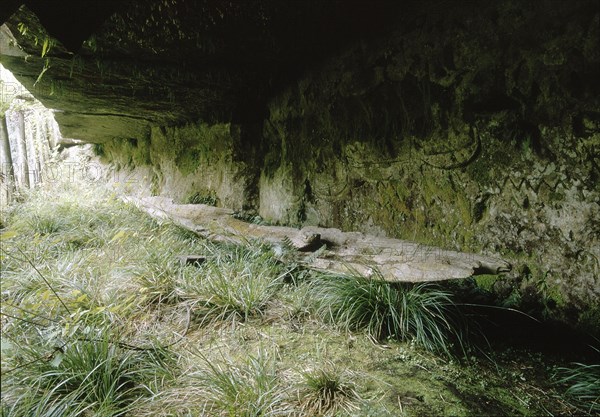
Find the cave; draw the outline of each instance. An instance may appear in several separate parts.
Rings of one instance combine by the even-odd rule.
[[[159,396],[156,409],[147,398],[124,415],[217,415],[228,400],[242,414],[242,404],[215,396],[205,375],[226,369],[241,375],[254,365],[266,373],[261,337],[299,357],[293,380],[314,380],[314,362],[324,362],[320,377],[336,374],[345,354],[337,345],[354,346],[372,361],[347,354],[386,383],[404,378],[407,385],[384,389],[374,380],[361,387],[341,383],[327,401],[298,403],[273,397],[274,408],[255,415],[477,415],[575,415],[599,413],[600,283],[600,7],[597,1],[457,0],[305,0],[299,1],[163,0],[87,1],[3,0],[0,10],[0,201],[3,260],[3,350],[18,356],[2,372],[34,357],[10,352],[24,334],[13,329],[52,318],[50,328],[70,316],[57,345],[44,352],[49,367],[60,368],[77,349],[120,349],[146,361],[159,360],[151,348],[134,348],[151,342],[128,328],[128,340],[100,345],[94,332],[96,315],[133,316],[136,326],[152,335],[162,326],[212,348],[218,338],[245,348],[221,352],[223,369],[198,352],[200,380],[188,383],[209,401],[201,406],[182,394],[187,384],[178,380]],[[460,317],[469,317],[474,346],[462,349],[461,358],[477,358],[464,368],[443,364],[469,384],[432,373],[426,381],[416,371],[434,366],[439,349],[429,349],[421,361],[406,341],[425,347],[436,331],[398,328],[393,313],[374,330],[367,326],[368,340],[391,354],[367,354],[356,323],[322,344],[336,344],[329,358],[312,356],[315,346],[298,348],[294,334],[305,334],[317,346],[323,331],[311,321],[322,309],[289,304],[293,287],[310,299],[340,289],[326,277],[333,274],[373,290],[419,298],[432,285],[438,301],[447,296]],[[253,263],[268,265],[281,285],[262,305],[219,316],[249,344],[221,335],[225,327],[206,322],[217,304],[190,300],[191,274],[236,278],[231,265],[241,268],[246,259],[248,276],[262,276]],[[121,265],[99,275],[123,274],[126,292],[135,287],[144,301],[144,312],[124,313],[126,302],[118,297],[113,306],[99,292],[111,293],[113,284],[94,294],[77,277],[62,293],[46,280],[60,268],[79,277],[91,255]],[[568,387],[574,361],[591,372],[591,394],[584,398]],[[3,400],[2,414],[25,412],[13,389]],[[39,297],[54,298],[51,310],[63,319],[39,316]],[[13,288],[37,280],[45,290],[35,298]],[[370,389],[385,398],[378,409],[365,399]],[[485,356],[493,356],[504,377],[493,376]],[[135,390],[123,381],[124,397],[137,399]],[[523,398],[529,380],[540,393]],[[456,335],[445,341],[456,349],[463,341]],[[443,318],[443,325],[450,328],[463,319]],[[498,387],[497,396],[473,383]],[[65,416],[75,407],[57,402]],[[441,401],[423,383],[442,391]],[[173,246],[154,246],[164,236]],[[136,272],[146,261],[156,269]],[[357,379],[352,370],[336,376]],[[112,217],[129,218],[131,228]],[[95,412],[121,416],[108,408]],[[519,386],[510,394],[510,378]],[[166,337],[158,345],[177,343]],[[293,361],[276,365],[293,369]],[[335,321],[331,305],[327,320]]]

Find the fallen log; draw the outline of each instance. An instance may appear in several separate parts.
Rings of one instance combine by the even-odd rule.
[[[369,277],[379,272],[385,280],[403,282],[425,282],[464,278],[480,274],[497,274],[510,271],[511,265],[506,261],[493,257],[447,250],[403,240],[369,235],[357,232],[344,232],[336,228],[306,227],[299,229],[289,227],[252,224],[235,218],[232,210],[199,204],[174,204],[171,199],[163,197],[147,197],[143,198],[125,197],[125,201],[133,203],[153,217],[168,219],[182,227],[210,240],[223,242],[242,243],[250,239],[259,239],[279,247],[290,247],[296,250],[296,259],[305,266],[314,269],[349,274],[358,274]]]

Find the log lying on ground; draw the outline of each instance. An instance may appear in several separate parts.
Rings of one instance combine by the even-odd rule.
[[[296,249],[298,261],[309,268],[334,272],[357,274],[370,277],[378,271],[385,280],[401,282],[424,282],[463,278],[481,274],[496,274],[509,271],[512,267],[507,261],[492,257],[446,250],[407,241],[369,235],[357,232],[344,232],[334,228],[308,227],[301,229],[287,227],[252,224],[236,219],[232,210],[199,204],[174,204],[171,199],[162,197],[149,197],[141,198],[125,197],[126,201],[131,202],[154,217],[170,219],[177,224],[203,237],[214,241],[240,243],[255,238],[283,247],[292,247]]]

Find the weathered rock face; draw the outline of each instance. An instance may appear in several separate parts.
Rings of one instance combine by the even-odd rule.
[[[117,169],[127,172],[121,177],[131,182],[139,194],[162,194],[171,196],[178,200],[193,203],[203,203],[231,208],[238,211],[246,208],[250,198],[251,178],[247,162],[235,156],[236,142],[239,138],[239,129],[229,123],[209,125],[201,123],[174,127],[153,127],[147,137],[126,140],[116,139],[96,145],[96,152],[101,156],[101,160],[114,163]]]
[[[519,298],[522,292],[564,306],[571,303],[581,307],[597,303],[600,292],[600,193],[599,180],[600,113],[598,13],[566,21],[567,11],[514,8],[514,3],[508,3],[476,16],[453,16],[431,21],[424,29],[398,33],[376,44],[359,44],[273,99],[263,134],[268,148],[260,184],[260,211],[266,218],[370,231],[471,251],[498,252],[513,259],[518,273],[508,283],[518,291],[508,293]],[[279,202],[276,212],[271,208],[273,199]]]
[[[335,227],[418,241],[463,251],[500,254],[515,265],[514,274],[493,285],[508,303],[540,301],[551,315],[593,324],[600,297],[600,157],[600,13],[596,3],[501,1],[439,9],[430,4],[405,6],[404,13],[391,14],[398,21],[379,34],[327,50],[328,58],[305,66],[288,78],[275,75],[276,71],[257,77],[263,67],[253,65],[255,78],[245,77],[230,64],[218,83],[171,72],[183,52],[162,45],[167,65],[150,60],[137,62],[138,73],[134,78],[130,64],[116,63],[113,52],[133,57],[136,38],[145,54],[162,44],[136,32],[147,25],[138,12],[121,15],[134,27],[112,51],[107,40],[120,30],[113,17],[104,32],[97,34],[105,55],[96,55],[84,46],[82,69],[61,84],[70,99],[41,94],[50,105],[67,110],[59,121],[68,133],[98,143],[97,150],[105,160],[133,172],[147,194],[174,196],[180,201],[210,203],[259,215],[273,223]],[[17,76],[32,82],[41,69],[22,64],[22,57],[2,58],[6,65],[17,70]],[[98,73],[90,64],[96,58],[106,74],[97,87],[85,88]],[[155,91],[172,91],[139,96],[148,86],[147,79],[155,82]],[[230,101],[244,83],[249,83],[243,99]],[[277,68],[283,72],[293,62],[286,53],[286,64]],[[56,72],[68,65],[57,56]],[[217,52],[210,65],[225,62]],[[207,70],[196,77],[208,77],[216,72]],[[567,317],[572,306],[580,313]]]

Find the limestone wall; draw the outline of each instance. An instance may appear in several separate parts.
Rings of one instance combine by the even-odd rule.
[[[559,8],[552,11],[518,7],[508,1],[499,8],[468,17],[464,15],[437,17],[418,28],[406,28],[384,40],[354,45],[271,100],[263,134],[266,152],[260,182],[260,214],[272,221],[322,225],[382,234],[460,250],[500,254],[514,263],[514,273],[501,280],[480,283],[495,292],[505,306],[545,305],[542,314],[597,323],[600,294],[600,101],[599,13],[565,21]],[[532,34],[531,25],[540,29]]]
[[[247,188],[250,176],[246,175],[247,164],[234,156],[234,143],[239,140],[239,127],[228,123],[209,125],[199,122],[176,127],[154,126],[145,137],[138,139],[130,139],[118,138],[95,146],[96,153],[100,156],[101,161],[112,164],[114,168],[106,172],[122,172],[116,177],[130,182],[129,193],[140,195],[167,195],[179,202],[190,203],[201,203],[230,208],[237,211],[241,210],[246,206],[249,199]]]

